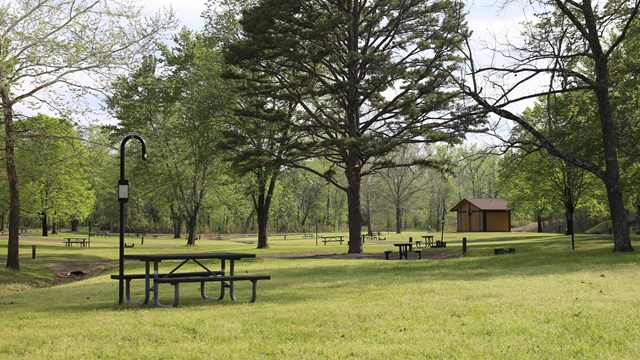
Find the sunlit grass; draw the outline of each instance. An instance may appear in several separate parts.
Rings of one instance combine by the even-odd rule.
[[[476,359],[513,358],[640,359],[640,296],[640,254],[613,254],[610,236],[576,236],[576,250],[572,252],[570,237],[532,233],[445,234],[446,249],[429,249],[424,252],[446,252],[453,258],[442,260],[399,260],[261,257],[261,255],[284,253],[345,253],[348,245],[315,245],[315,239],[272,238],[269,249],[256,249],[255,239],[199,240],[195,248],[185,246],[186,240],[146,239],[143,246],[138,238],[128,238],[126,242],[137,244],[126,252],[237,251],[256,253],[258,258],[237,263],[238,272],[272,275],[272,280],[259,282],[257,303],[246,303],[250,290],[246,283],[238,287],[239,303],[201,301],[196,285],[183,287],[180,308],[164,309],[117,304],[117,283],[106,274],[48,288],[32,287],[47,276],[46,263],[64,259],[116,259],[118,238],[114,237],[92,242],[92,248],[66,248],[60,243],[33,242],[39,250],[36,261],[24,260],[21,273],[0,269],[0,316],[5,324],[0,331],[0,358],[68,359],[105,358],[209,358],[256,359],[264,358],[317,359],[445,358]],[[387,234],[387,241],[365,243],[365,252],[380,254],[394,242],[427,233]],[[493,256],[495,247],[516,247],[516,254]],[[170,304],[173,291],[169,285],[161,289],[161,301]],[[128,271],[142,271],[142,263],[127,262]],[[460,238],[468,238],[468,253],[462,257]],[[30,253],[31,243],[25,241],[21,250],[23,257]],[[142,296],[142,288],[134,286],[134,298]]]

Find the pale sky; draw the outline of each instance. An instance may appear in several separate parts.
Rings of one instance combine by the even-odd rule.
[[[206,8],[206,0],[142,0],[141,2],[148,13],[154,13],[159,9],[163,7],[170,7],[174,9],[177,17],[180,21],[180,27],[185,26],[190,29],[195,30],[201,30],[204,25],[203,19],[200,17],[202,13]]]
[[[501,11],[497,4],[502,0],[467,0],[467,7],[471,9],[471,13],[468,17],[469,24],[476,34],[492,31],[498,35],[514,35],[513,31],[516,27],[518,23],[524,19],[523,12],[518,1],[509,7],[507,11]],[[141,0],[141,2],[148,13],[152,13],[163,7],[172,7],[181,23],[180,26],[185,26],[193,30],[200,30],[204,25],[203,19],[200,16],[206,8],[206,0]]]

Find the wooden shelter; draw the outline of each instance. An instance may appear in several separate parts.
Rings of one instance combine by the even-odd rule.
[[[449,211],[457,213],[457,231],[462,232],[509,232],[511,228],[510,210],[506,201],[501,199],[463,199]]]

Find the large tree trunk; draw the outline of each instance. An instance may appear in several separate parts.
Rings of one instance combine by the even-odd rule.
[[[41,222],[42,232],[42,236],[48,236],[48,228],[47,215],[46,211],[43,211],[41,214]]]
[[[0,89],[0,96],[3,105],[3,109],[5,132],[5,154],[9,193],[9,222],[8,249],[6,267],[17,270],[20,270],[19,257],[19,240],[20,218],[19,182],[15,162],[15,145],[12,107],[9,101],[8,93],[4,90]]]
[[[259,195],[257,201],[256,210],[258,226],[258,241],[257,248],[259,249],[268,248],[268,235],[267,231],[268,219],[268,210],[262,203],[264,200],[264,195]]]
[[[596,91],[603,143],[605,168],[604,179],[612,222],[612,230],[614,241],[614,252],[626,252],[633,251],[630,238],[627,216],[627,212],[625,208],[620,183],[619,165],[617,156],[615,127],[610,106],[607,59],[605,55],[601,54],[595,56],[596,80]]]
[[[606,186],[612,223],[612,230],[614,241],[614,252],[628,252],[634,250],[631,244],[626,208],[625,208],[619,181],[611,180],[614,184]]]
[[[270,205],[278,174],[271,174],[268,189],[264,182],[267,179],[259,179],[259,193],[257,198],[253,198],[255,209],[258,221],[258,244],[257,248],[261,249],[264,248],[268,248],[268,235],[267,231],[269,216]]]
[[[196,240],[195,236],[195,232],[197,220],[197,213],[194,215],[190,215],[187,220],[187,229],[188,235],[187,242],[187,246],[194,246]]]
[[[71,225],[71,230],[72,232],[76,232],[78,231],[79,223],[80,223],[79,220],[75,219],[74,219],[70,221]]]
[[[360,202],[360,195],[361,173],[360,168],[356,166],[351,166],[347,165],[346,172],[348,183],[349,184],[346,190],[348,203],[348,210],[349,246],[348,253],[362,253],[363,250],[361,234],[362,222]]]
[[[542,220],[542,216],[538,215],[537,218],[537,225],[538,233],[542,233],[543,231]]]
[[[183,218],[180,213],[176,211],[174,204],[170,204],[170,211],[172,223],[173,231],[173,237],[178,240],[181,236],[181,230]]]
[[[399,234],[401,233],[402,227],[402,210],[400,204],[396,204],[395,208],[396,224],[396,233]]]

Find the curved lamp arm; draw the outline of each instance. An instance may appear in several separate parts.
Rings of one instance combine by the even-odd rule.
[[[145,160],[147,159],[146,152],[146,145],[144,139],[140,135],[136,134],[127,135],[122,141],[120,148],[120,180],[124,180],[125,172],[125,159],[124,161],[125,155],[125,146],[127,142],[131,139],[136,139],[141,143],[142,149],[142,159]]]

